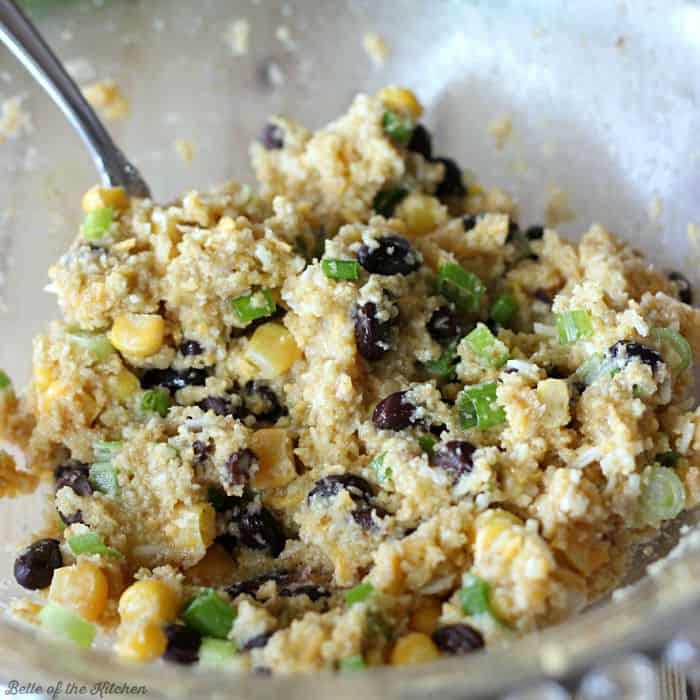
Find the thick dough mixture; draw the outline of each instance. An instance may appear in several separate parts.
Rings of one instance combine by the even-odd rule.
[[[274,118],[251,150],[260,191],[235,183],[210,193],[191,192],[165,207],[97,186],[84,195],[85,224],[70,249],[49,272],[64,317],[34,341],[34,381],[23,406],[5,380],[0,383],[0,483],[5,494],[31,489],[42,476],[53,481],[57,519],[18,557],[14,572],[22,586],[49,592],[47,605],[18,604],[24,617],[82,645],[90,645],[97,626],[112,633],[120,656],[286,672],[420,662],[470,652],[571,616],[616,585],[632,546],[700,498],[700,414],[691,404],[692,348],[700,348],[700,319],[684,277],[659,273],[638,252],[596,224],[574,245],[547,227],[520,227],[509,196],[464,180],[455,161],[433,156],[429,132],[417,123],[422,109],[412,93],[392,86],[373,97],[358,95],[347,114],[314,134],[292,121]],[[26,467],[15,445],[27,449]]]

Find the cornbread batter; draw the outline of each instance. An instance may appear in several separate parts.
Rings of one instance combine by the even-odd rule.
[[[48,601],[35,620],[50,632],[88,647],[99,627],[114,635],[116,652],[126,658],[288,672],[409,664],[470,652],[569,617],[609,590],[623,574],[630,547],[700,499],[700,414],[690,403],[693,349],[700,347],[700,318],[687,280],[677,273],[666,276],[601,225],[593,225],[576,246],[543,226],[521,227],[509,196],[464,180],[456,161],[433,155],[430,133],[418,123],[422,109],[412,92],[391,86],[374,97],[358,95],[347,114],[314,134],[287,119],[273,118],[251,150],[260,190],[234,183],[211,193],[190,192],[168,206],[129,198],[119,189],[92,188],[84,197],[85,220],[78,238],[49,274],[64,317],[34,341],[34,380],[23,407],[6,379],[0,392],[0,460],[5,493],[30,489],[42,475],[54,480],[57,521],[17,557],[15,576],[29,590],[48,589]]]

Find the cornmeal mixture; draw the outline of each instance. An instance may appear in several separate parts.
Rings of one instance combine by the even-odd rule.
[[[191,192],[167,206],[130,198],[120,189],[92,188],[83,199],[85,218],[78,238],[49,273],[63,316],[34,343],[34,380],[26,398],[17,399],[7,376],[0,375],[0,485],[5,495],[29,490],[42,480],[52,480],[56,517],[17,558],[14,575],[25,588],[45,591],[43,604],[17,603],[17,611],[49,633],[88,647],[99,629],[112,636],[116,653],[127,659],[171,661],[277,673],[409,664],[471,652],[569,617],[611,589],[623,574],[631,547],[700,499],[700,414],[691,403],[693,349],[700,348],[700,321],[686,278],[657,271],[638,252],[597,224],[575,245],[548,228],[520,226],[510,197],[464,179],[456,161],[433,155],[430,133],[418,123],[422,107],[408,90],[390,86],[374,97],[358,95],[346,115],[313,134],[294,122],[274,118],[251,150],[260,189],[234,184],[210,193]]]

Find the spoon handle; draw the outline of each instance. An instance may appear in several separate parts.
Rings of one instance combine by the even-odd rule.
[[[87,147],[98,171],[103,185],[124,187],[129,194],[138,197],[150,197],[149,189],[137,170],[125,157],[110,136],[102,122],[83,96],[80,90],[33,24],[12,0],[0,0],[0,39],[45,90],[71,123]]]

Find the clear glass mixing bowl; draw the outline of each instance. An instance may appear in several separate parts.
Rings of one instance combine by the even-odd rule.
[[[700,108],[700,3],[687,1],[533,0],[338,1],[198,0],[197,4],[172,0],[33,1],[27,3],[33,17],[81,83],[114,77],[131,104],[129,117],[111,124],[114,135],[148,180],[157,199],[165,200],[186,188],[203,188],[232,177],[251,180],[246,150],[270,112],[285,112],[313,128],[343,112],[354,94],[392,83],[408,85],[421,96],[440,153],[452,154],[487,183],[501,185],[517,195],[523,223],[540,222],[548,189],[555,185],[568,194],[577,219],[561,228],[575,237],[591,222],[600,220],[647,252],[661,267],[679,269],[693,279],[699,257],[690,223],[700,220]],[[627,649],[657,649],[684,625],[700,623],[700,556],[691,538],[681,553],[626,594],[597,606],[576,620],[485,654],[399,672],[380,670],[349,678],[321,674],[312,678],[236,678],[167,666],[127,667],[100,651],[84,653],[50,644],[7,620],[0,624],[0,678],[44,683],[118,681],[145,685],[153,695],[211,697],[364,698],[427,696],[474,698],[504,691],[541,675],[570,676]],[[43,292],[48,264],[62,252],[79,224],[81,194],[97,179],[85,150],[62,117],[7,53],[0,50],[0,98],[21,95],[33,128],[0,146],[0,363],[21,387],[29,375],[32,336],[57,314],[54,297]],[[20,594],[11,579],[11,565],[16,549],[41,522],[42,500],[35,497],[2,503],[1,602]],[[640,554],[629,581],[640,579],[646,562],[666,553],[679,538],[677,526]],[[390,51],[385,66],[375,65],[362,47],[366,32],[382,34]],[[239,57],[232,52],[230,29],[236,19],[249,22],[249,50]],[[514,132],[502,150],[497,149],[486,125],[509,114]],[[175,139],[192,141],[196,157],[188,164],[175,154]]]

